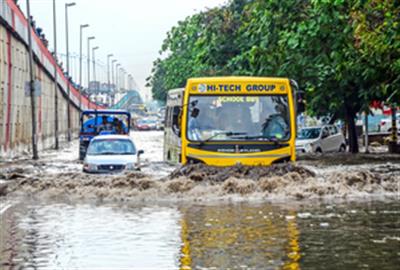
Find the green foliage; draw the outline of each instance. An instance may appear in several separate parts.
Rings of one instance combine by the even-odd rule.
[[[316,115],[330,114],[353,122],[357,112],[367,109],[372,100],[385,100],[395,91],[400,88],[400,2],[391,0],[231,0],[224,6],[208,10],[187,18],[171,29],[164,42],[161,50],[162,60],[156,61],[154,71],[149,81],[155,98],[164,99],[162,91],[184,86],[187,79],[191,77],[226,75],[272,76],[289,77],[298,81],[299,85],[306,91],[309,112]]]

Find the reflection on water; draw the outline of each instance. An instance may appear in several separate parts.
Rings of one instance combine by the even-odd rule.
[[[400,261],[400,202],[384,203],[380,202],[351,204],[298,205],[286,206],[263,203],[259,204],[242,203],[230,204],[147,206],[135,205],[100,205],[27,202],[10,209],[3,215],[0,224],[0,269],[169,269],[368,269],[396,269]]]
[[[229,205],[214,207],[209,206],[182,208],[184,223],[182,237],[184,247],[188,247],[185,256],[191,258],[191,265],[199,269],[206,268],[225,269],[231,267],[247,269],[252,267],[261,268],[267,265],[276,268],[285,264],[295,265],[296,259],[294,255],[298,246],[291,246],[296,242],[297,232],[296,225],[289,225],[283,209],[266,205],[242,205]],[[290,224],[295,223],[295,217],[289,218]]]

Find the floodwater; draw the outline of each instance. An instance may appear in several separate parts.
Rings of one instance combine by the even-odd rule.
[[[61,154],[50,152],[45,155],[40,163],[24,163],[23,168],[4,172],[22,178],[16,180],[15,191],[0,199],[0,269],[75,269],[89,270],[106,269],[348,269],[397,269],[400,262],[400,164],[387,162],[352,166],[303,164],[307,169],[293,167],[289,173],[283,172],[278,176],[255,180],[242,167],[226,172],[236,176],[227,179],[218,171],[201,168],[183,172],[175,179],[165,179],[175,168],[162,163],[162,132],[135,133],[133,135],[138,149],[145,149],[143,160],[146,164],[139,175],[106,176],[90,176],[80,173],[81,165],[77,160],[77,146],[73,144],[63,150]]]
[[[203,204],[187,205],[183,204],[171,205],[78,204],[54,202],[27,201],[8,209],[1,220],[0,249],[0,269],[185,269],[397,269],[400,262],[400,202],[378,202],[339,204],[332,203],[301,205],[285,205],[265,203],[256,204],[248,203]]]

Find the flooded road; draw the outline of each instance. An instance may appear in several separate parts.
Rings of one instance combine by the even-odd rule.
[[[192,167],[178,171],[162,162],[162,132],[157,132],[132,133],[138,149],[144,149],[143,161],[146,165],[140,173],[111,176],[92,176],[81,173],[81,165],[77,159],[77,145],[73,144],[63,150],[61,154],[49,151],[39,163],[30,162],[16,163],[1,171],[5,180],[13,183],[6,197],[0,197],[0,269],[83,269],[307,269],[397,269],[400,262],[400,197],[399,190],[400,164],[384,162],[373,164],[319,166],[302,161],[304,167],[290,166],[250,170],[240,167],[221,171],[210,168]]]
[[[400,262],[400,202],[385,203],[381,202],[369,203],[299,205],[260,204],[238,203],[231,204],[165,205],[77,204],[54,202],[29,201],[15,206],[7,211],[1,220],[0,261],[1,269],[268,269],[396,269]]]

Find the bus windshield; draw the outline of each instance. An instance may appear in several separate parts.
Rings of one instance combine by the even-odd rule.
[[[188,140],[200,142],[209,141],[241,141],[245,140],[272,141],[285,141],[290,139],[290,115],[287,96],[283,95],[265,95],[261,96],[245,95],[208,96],[202,95],[194,95],[190,97],[188,108],[187,136]]]

